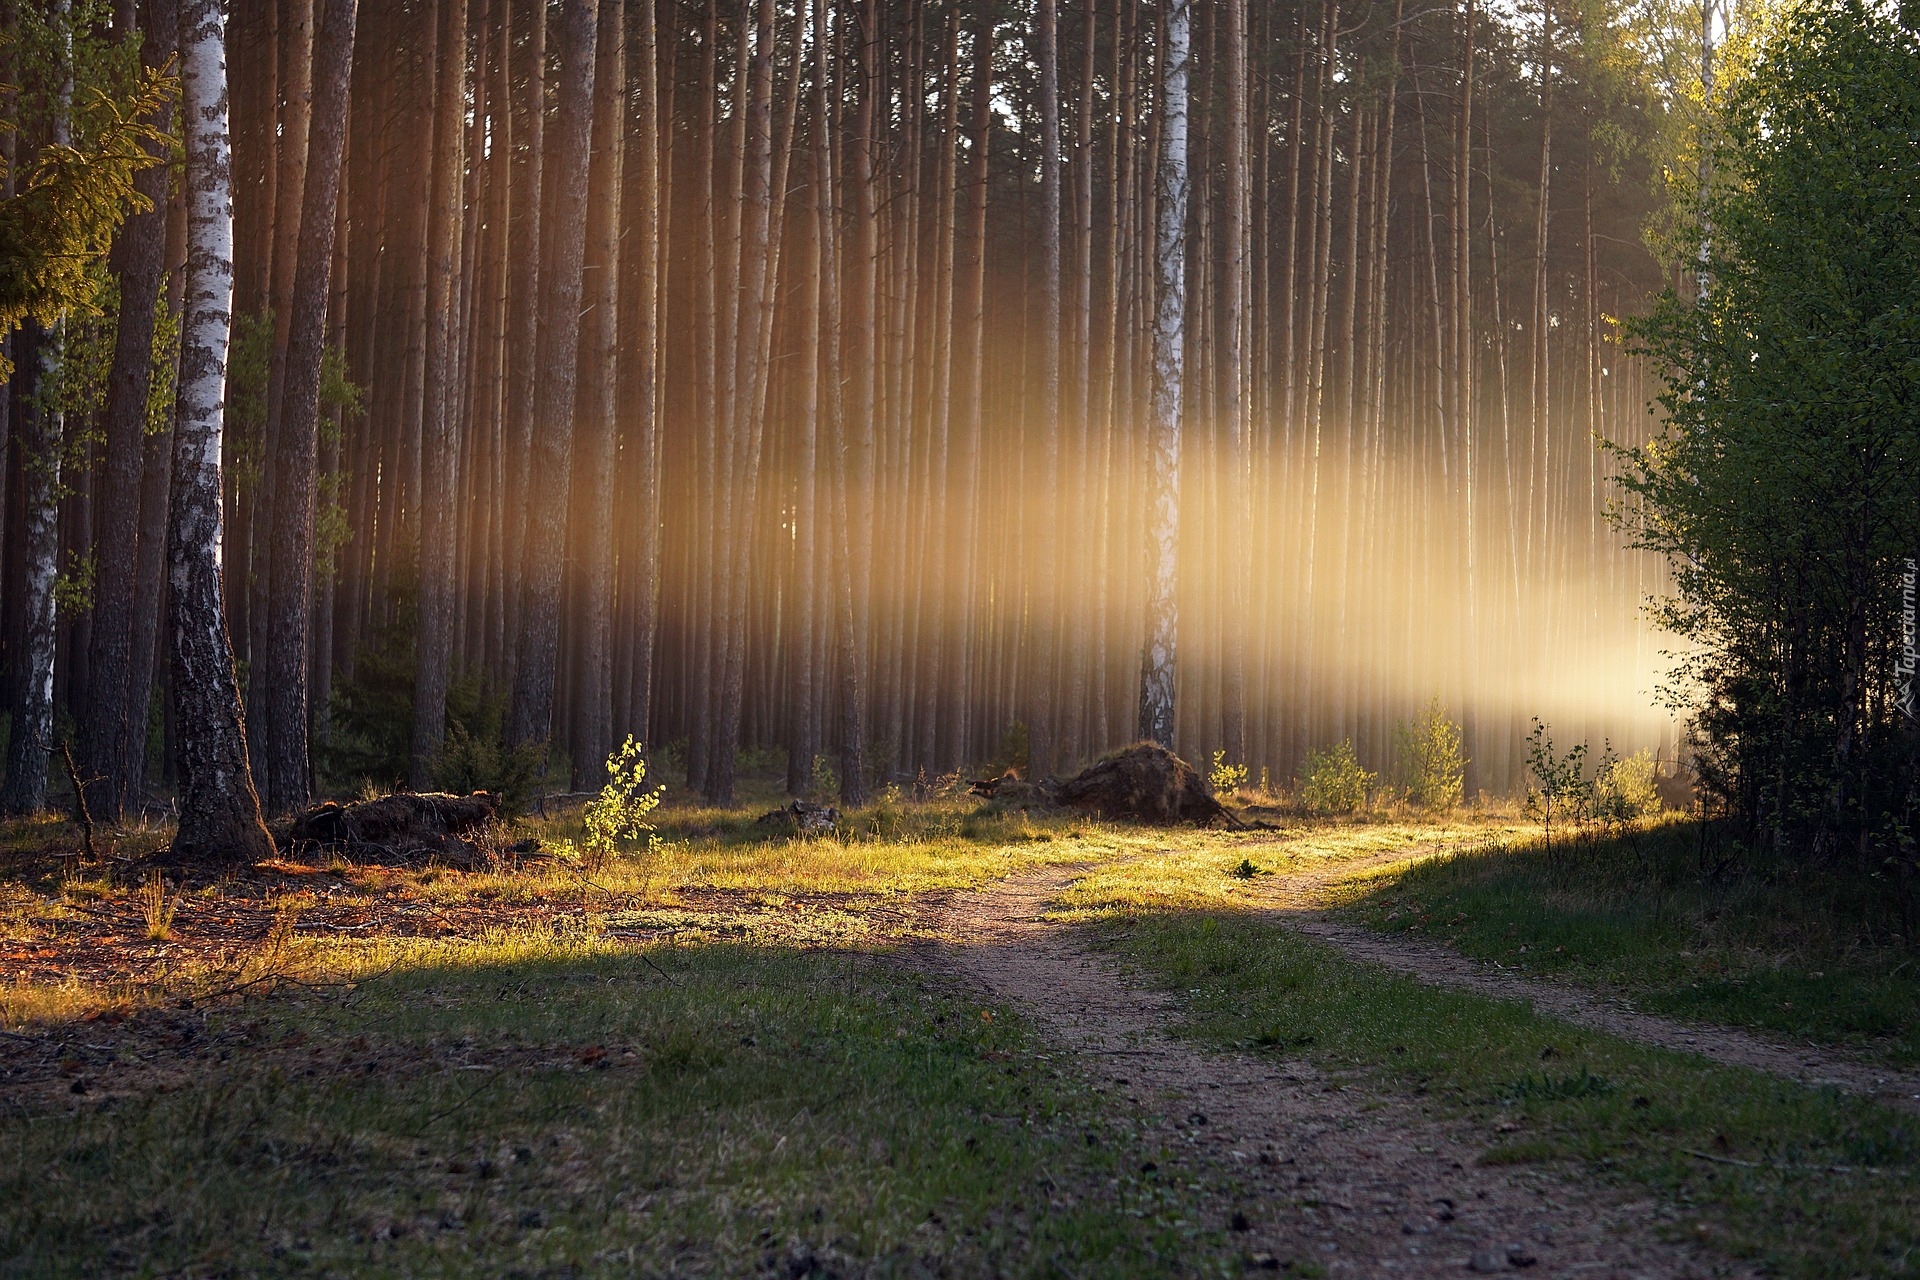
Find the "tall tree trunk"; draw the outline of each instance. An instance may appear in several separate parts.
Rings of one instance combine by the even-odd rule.
[[[305,750],[306,728],[282,723],[278,716],[286,700],[267,688],[272,660],[269,656],[276,634],[288,625],[274,612],[275,601],[287,599],[272,583],[277,498],[284,470],[280,462],[284,441],[283,398],[311,122],[315,0],[270,0],[277,34],[277,116],[273,147],[275,174],[266,247],[267,308],[271,325],[265,419],[261,424],[259,475],[248,511],[247,635],[242,639],[248,664],[245,694],[249,716],[251,757],[267,811],[278,811],[276,756],[292,749]],[[282,748],[282,739],[299,744],[297,748]]]
[[[91,688],[80,726],[81,761],[88,780],[88,803],[95,815],[118,822],[128,801],[128,744],[135,735],[144,751],[148,708],[129,702],[130,664],[141,529],[141,502],[155,322],[166,244],[168,169],[158,163],[134,176],[135,189],[152,204],[148,211],[130,214],[116,239],[114,258],[119,280],[119,307],[113,363],[108,377],[104,427],[105,449],[97,587],[91,637]],[[173,0],[148,0],[140,27],[126,26],[126,38],[140,37],[142,67],[155,71],[170,59],[175,38]],[[171,129],[171,108],[154,123],[163,130]]]
[[[603,763],[612,751],[611,612],[613,602],[614,490],[617,457],[618,365],[621,338],[618,321],[621,248],[622,145],[626,131],[626,44],[623,3],[602,4],[597,50],[594,158],[590,168],[587,263],[588,303],[582,326],[580,364],[586,392],[577,409],[574,509],[585,535],[579,548],[580,588],[574,614],[580,633],[574,675],[577,682],[572,750],[575,789],[584,789],[604,776]]]
[[[21,814],[35,812],[45,805],[50,750],[54,749],[57,622],[56,586],[59,548],[59,501],[63,455],[67,447],[63,398],[56,393],[63,358],[64,324],[57,321],[50,329],[34,324],[23,326],[22,361],[29,369],[16,464],[21,468],[22,618],[19,685],[15,685],[5,785],[0,791],[0,813]],[[57,147],[71,144],[70,110],[74,91],[70,0],[54,0],[46,19],[62,45],[51,80],[49,143]]]
[[[551,734],[558,646],[560,581],[570,477],[592,117],[598,0],[566,0],[562,7],[564,61],[551,161],[549,216],[552,220],[541,271],[542,316],[535,404],[544,421],[535,435],[530,471],[532,478],[524,564],[526,579],[514,687],[506,730],[511,744],[546,742]]]
[[[181,803],[175,854],[242,866],[273,853],[250,772],[239,695],[223,608],[220,566],[221,508],[220,450],[233,288],[233,219],[223,13],[220,0],[184,0],[180,21],[189,231],[186,293],[175,423],[173,493],[168,535],[172,671],[180,753]]]
[[[64,415],[42,391],[59,377],[60,332],[29,322],[15,335],[16,356],[22,368],[20,418],[15,457],[21,480],[13,495],[21,504],[21,519],[16,527],[21,551],[13,566],[18,580],[20,627],[10,639],[19,669],[13,689],[6,778],[0,793],[0,814],[28,814],[45,807],[50,750],[54,747],[54,684],[57,631],[55,588],[59,550],[58,489],[65,440]]]
[[[956,647],[951,663],[957,690],[954,715],[948,727],[945,758],[955,764],[967,763],[971,704],[977,583],[979,574],[981,459],[985,357],[985,274],[989,196],[988,189],[993,77],[994,23],[991,7],[980,6],[973,27],[970,140],[966,186],[966,249],[956,288],[955,321],[959,333],[957,437],[954,454],[959,484],[956,538],[959,562],[956,604],[960,621],[953,631]]]
[[[511,0],[525,16],[524,70],[521,76],[521,122],[516,128],[510,235],[512,259],[508,284],[510,337],[505,437],[508,457],[523,460],[531,458],[535,444],[540,364],[545,220],[551,215],[546,203],[546,98],[548,5],[545,0]],[[505,535],[503,647],[507,658],[505,678],[515,680],[527,573],[526,550],[532,506],[540,485],[517,467],[510,477]]]
[[[450,658],[453,640],[454,564],[457,512],[456,373],[458,358],[457,303],[462,224],[460,208],[464,171],[467,0],[438,0],[440,65],[435,70],[433,165],[430,179],[426,273],[427,302],[420,458],[417,639],[410,749],[410,781],[416,788],[425,785],[444,736]]]
[[[1544,0],[1541,13],[1542,25],[1538,68],[1541,139],[1536,201],[1532,301],[1530,316],[1530,441],[1527,492],[1527,552],[1530,571],[1537,574],[1544,560],[1548,520],[1551,447],[1549,417],[1550,392],[1549,373],[1548,281],[1547,276],[1552,147],[1552,100],[1554,48],[1554,0]],[[1534,548],[1536,530],[1543,540],[1540,548]],[[1539,482],[1536,500],[1536,476]]]
[[[624,723],[615,729],[647,740],[653,709],[654,652],[658,615],[661,512],[659,494],[660,434],[659,335],[662,221],[660,85],[655,4],[647,0],[637,7],[638,116],[628,143],[639,197],[631,252],[622,259],[634,263],[630,318],[622,322],[633,387],[632,428],[624,446],[627,455],[629,555],[622,560],[622,641],[625,650]]]
[[[1029,561],[1042,569],[1030,607],[1035,623],[1029,716],[1030,760],[1035,777],[1049,772],[1056,764],[1060,656],[1066,640],[1061,614],[1061,597],[1066,577],[1060,570],[1060,533],[1067,527],[1063,501],[1060,412],[1061,407],[1062,203],[1057,0],[1038,0],[1038,44],[1041,169],[1041,276],[1039,425],[1042,538],[1029,549]]]
[[[304,808],[310,798],[311,760],[309,747],[308,642],[311,626],[320,388],[337,224],[339,188],[358,0],[324,0],[324,16],[316,44],[313,84],[314,98],[295,275],[289,306],[288,344],[281,407],[280,446],[270,461],[279,472],[272,530],[270,608],[275,620],[264,650],[265,687],[254,703],[277,727],[265,751],[265,804],[272,813]]]
[[[1151,420],[1149,428],[1146,629],[1139,703],[1140,736],[1171,748],[1174,739],[1178,624],[1177,571],[1180,524],[1180,474],[1186,328],[1186,231],[1189,185],[1187,164],[1188,90],[1191,36],[1191,0],[1168,0],[1163,48],[1156,265],[1157,298],[1154,311]]]
[[[1219,558],[1226,576],[1224,595],[1222,724],[1225,758],[1241,765],[1247,761],[1246,724],[1246,617],[1252,565],[1251,426],[1247,403],[1248,185],[1249,151],[1246,0],[1230,0],[1226,7],[1226,97],[1224,333],[1220,380],[1224,396],[1221,408],[1227,434],[1224,497],[1226,521],[1224,554]]]
[[[167,660],[160,641],[167,594],[168,526],[171,502],[173,425],[171,416],[145,440],[142,484],[139,496],[140,524],[135,580],[156,586],[136,595],[130,633],[127,693],[128,722],[124,743],[124,771],[128,804],[137,805],[143,799],[147,778],[150,709],[156,676],[163,678]],[[177,331],[184,308],[187,209],[184,189],[175,182],[166,206],[166,248],[163,260],[169,265],[164,300]],[[169,50],[178,46],[177,0],[158,0],[153,9],[156,37],[163,36]],[[165,374],[171,378],[177,371],[177,352]]]

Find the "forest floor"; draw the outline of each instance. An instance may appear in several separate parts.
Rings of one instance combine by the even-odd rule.
[[[1510,814],[1283,821],[1278,832],[1163,832],[893,798],[848,817],[838,838],[769,838],[744,810],[662,809],[662,844],[592,869],[540,856],[474,872],[269,862],[234,877],[152,881],[109,859],[87,864],[59,824],[0,830],[0,1200],[0,1275],[1014,1275],[1151,1274],[1441,1275],[1493,1269],[1571,1276],[1915,1275],[1920,1266],[1920,1150],[1900,1048],[1915,1032],[1897,1005],[1855,1001],[1895,1022],[1776,1028],[1708,1005],[1656,1016],[1655,941],[1599,946],[1544,972],[1519,968],[1569,916],[1592,905],[1562,868],[1552,910],[1510,885],[1538,854]],[[1470,891],[1508,911],[1486,945],[1446,903]],[[543,841],[577,835],[577,818],[526,824]],[[1896,967],[1877,952],[1849,962],[1870,977]],[[121,856],[164,836],[132,834]]]

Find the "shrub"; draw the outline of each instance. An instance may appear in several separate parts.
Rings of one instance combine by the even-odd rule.
[[[1656,765],[1651,752],[1643,749],[1621,760],[1604,757],[1595,781],[1594,809],[1596,818],[1609,825],[1623,824],[1660,811],[1662,801],[1656,783]]]
[[[1462,727],[1450,720],[1437,696],[1412,718],[1395,726],[1393,779],[1397,789],[1411,803],[1427,810],[1445,811],[1456,807],[1462,800],[1466,759],[1462,753]]]
[[[1366,807],[1372,785],[1377,775],[1366,770],[1360,765],[1350,739],[1336,745],[1309,752],[1304,767],[1300,795],[1302,803],[1310,810],[1323,813],[1352,813]]]
[[[530,743],[515,747],[507,746],[496,722],[491,728],[470,729],[464,720],[454,715],[450,705],[449,724],[444,742],[429,765],[429,779],[437,789],[458,794],[484,790],[498,798],[500,817],[516,817],[524,812],[535,791],[547,780],[547,752],[542,744]]]
[[[368,790],[380,795],[403,786],[409,774],[415,669],[415,610],[411,594],[396,598],[393,620],[377,633],[375,642],[358,648],[353,676],[335,685],[327,709],[330,732],[318,754],[322,780],[333,790]],[[534,792],[553,781],[545,744],[506,745],[504,736],[505,696],[476,673],[453,678],[448,687],[445,735],[441,748],[427,764],[427,775],[435,787],[452,792],[487,791],[498,797],[504,817],[522,812]]]
[[[1212,765],[1208,775],[1209,786],[1215,795],[1232,795],[1247,785],[1249,775],[1248,768],[1242,764],[1227,764],[1224,750],[1215,750],[1212,755]]]
[[[813,796],[825,798],[836,796],[839,790],[838,780],[829,757],[817,753],[813,758],[810,777],[810,785]]]
[[[659,805],[665,786],[645,789],[646,761],[643,748],[629,735],[622,746],[605,761],[609,780],[596,798],[588,802],[582,813],[585,830],[585,860],[590,867],[605,863],[621,844],[645,839],[650,846],[655,839],[654,830],[647,818]]]

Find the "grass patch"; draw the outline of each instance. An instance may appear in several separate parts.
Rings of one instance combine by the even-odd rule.
[[[1469,956],[1631,993],[1638,1007],[1682,1017],[1752,1027],[1793,1038],[1854,1047],[1901,1065],[1920,1063],[1920,938],[1887,884],[1731,848],[1692,822],[1674,821],[1640,832],[1557,847],[1550,857],[1535,839],[1495,843],[1413,865],[1367,882],[1349,906],[1354,917],[1373,927],[1440,938]]]
[[[89,1059],[75,1078],[110,1096],[116,1074],[174,1042],[175,1090],[136,1089],[103,1102],[68,1100],[0,1117],[0,1271],[22,1277],[140,1274],[783,1274],[1056,1274],[1066,1263],[1131,1274],[1220,1274],[1227,1255],[1223,1231],[1202,1229],[1179,1193],[1137,1173],[1131,1131],[1052,1066],[1017,1017],[916,976],[885,956],[728,946],[622,949],[592,939],[525,936],[417,947],[414,962],[358,987],[346,1001],[303,996],[203,1014],[151,1012],[122,1025],[118,1060]]]
[[[1179,993],[1187,1013],[1183,1033],[1218,1047],[1305,1055],[1333,1071],[1375,1076],[1488,1126],[1488,1163],[1578,1162],[1601,1178],[1646,1186],[1672,1207],[1669,1224],[1791,1277],[1920,1275],[1920,1122],[1861,1100],[1632,1043],[1537,1016],[1526,1005],[1437,989],[1345,958],[1330,948],[1247,918],[1184,913],[1114,914],[1092,926],[1098,943],[1140,968],[1152,982]]]

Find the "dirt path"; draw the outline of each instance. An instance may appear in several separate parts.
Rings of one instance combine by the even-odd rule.
[[[1335,946],[1351,956],[1414,976],[1422,981],[1486,996],[1527,1001],[1538,1012],[1640,1043],[1694,1053],[1720,1063],[1760,1070],[1812,1086],[1829,1086],[1920,1114],[1920,1076],[1810,1045],[1796,1045],[1739,1029],[1691,1023],[1633,1010],[1627,1000],[1546,976],[1520,974],[1462,956],[1445,945],[1404,934],[1387,934],[1334,921],[1326,913],[1333,887],[1364,872],[1419,860],[1420,854],[1400,851],[1283,873],[1267,883],[1268,917],[1289,928]]]
[[[1581,1277],[1695,1277],[1752,1275],[1656,1237],[1660,1228],[1679,1221],[1650,1201],[1628,1202],[1537,1168],[1477,1166],[1493,1137],[1468,1123],[1440,1119],[1418,1099],[1331,1078],[1304,1061],[1203,1052],[1170,1038],[1163,1030],[1174,1014],[1165,996],[1128,986],[1099,958],[1079,947],[1071,930],[1042,920],[1044,908],[1073,878],[1076,870],[1056,868],[956,897],[942,922],[936,962],[1030,1012],[1053,1039],[1079,1056],[1100,1090],[1142,1116],[1151,1139],[1182,1167],[1159,1174],[1221,1186],[1220,1222],[1243,1228],[1246,1253],[1256,1271],[1313,1261],[1334,1277],[1434,1276],[1527,1268],[1534,1275]]]

